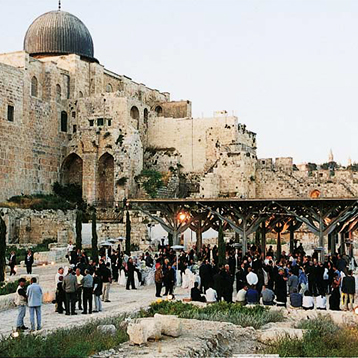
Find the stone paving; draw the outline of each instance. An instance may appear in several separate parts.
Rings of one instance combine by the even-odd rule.
[[[156,300],[155,295],[155,286],[142,286],[135,290],[126,291],[125,287],[120,287],[118,283],[111,284],[110,297],[111,302],[103,302],[103,312],[84,315],[82,315],[80,310],[76,310],[77,316],[68,316],[56,313],[54,304],[44,304],[42,307],[42,324],[44,332],[63,327],[68,327],[76,325],[81,325],[93,319],[109,317],[123,313],[132,313],[141,308],[146,307],[151,303]],[[45,289],[55,288],[54,278],[58,268],[62,264],[57,264],[44,267],[34,267],[33,274],[40,274],[40,285]],[[15,308],[0,312],[0,335],[7,335],[11,334],[12,330],[16,325],[17,309]],[[188,291],[180,288],[176,288],[175,293],[178,298],[188,297]],[[26,269],[18,267],[18,275],[11,277],[11,280],[17,279],[22,274],[26,273]],[[29,316],[29,312],[27,311],[25,319],[25,325],[30,327]]]

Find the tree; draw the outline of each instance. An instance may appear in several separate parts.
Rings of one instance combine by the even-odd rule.
[[[126,253],[129,257],[131,253],[131,241],[130,243],[131,235],[131,224],[129,210],[127,210],[126,213]]]
[[[82,250],[82,227],[83,215],[82,211],[78,209],[76,213],[76,249],[78,249]]]
[[[218,235],[218,260],[219,266],[220,266],[225,264],[226,252],[226,247],[224,239],[224,237],[223,226],[221,222],[220,225]]]
[[[94,262],[98,262],[98,238],[96,229],[96,211],[94,208],[92,215],[92,259]]]
[[[5,222],[3,218],[3,213],[1,213],[0,216],[0,282],[4,282],[5,280],[6,258],[6,226]]]

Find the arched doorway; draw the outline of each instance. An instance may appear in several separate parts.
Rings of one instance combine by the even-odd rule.
[[[97,201],[99,205],[105,206],[109,206],[113,205],[114,201],[114,159],[112,155],[105,153],[100,158],[98,164],[97,187]]]
[[[61,184],[64,185],[78,185],[82,190],[83,172],[83,160],[77,154],[73,153],[72,153],[65,159],[62,165],[61,174]]]

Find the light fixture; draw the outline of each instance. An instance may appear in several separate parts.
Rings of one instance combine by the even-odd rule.
[[[14,338],[18,338],[19,336],[19,332],[18,331],[14,331],[12,334],[13,339]]]
[[[186,214],[182,212],[183,213],[179,213],[179,220],[183,222],[187,218]]]
[[[56,262],[51,262],[51,265],[54,265],[55,263]]]
[[[41,266],[45,267],[47,265],[45,263]]]
[[[356,306],[353,311],[357,316],[358,314],[358,306]]]

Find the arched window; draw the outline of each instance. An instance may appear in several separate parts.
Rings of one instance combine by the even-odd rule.
[[[61,132],[67,132],[68,118],[67,112],[63,111],[61,113]]]
[[[134,105],[131,109],[130,114],[131,118],[138,120],[139,118],[139,111],[137,107],[135,106]]]
[[[83,98],[83,92],[81,91],[79,91],[79,98]]]
[[[148,117],[149,113],[147,108],[145,108],[144,111],[144,119],[146,123],[148,121]]]
[[[58,83],[56,86],[56,101],[59,102],[61,101],[61,95],[62,95],[61,91],[61,87]]]
[[[157,106],[155,109],[156,114],[157,112],[158,117],[162,116],[162,113],[163,111],[161,106]]]
[[[113,92],[113,88],[111,84],[107,84],[106,88],[106,92],[109,93]]]
[[[38,95],[38,81],[36,77],[34,76],[33,75],[31,82],[31,96],[37,97]]]

